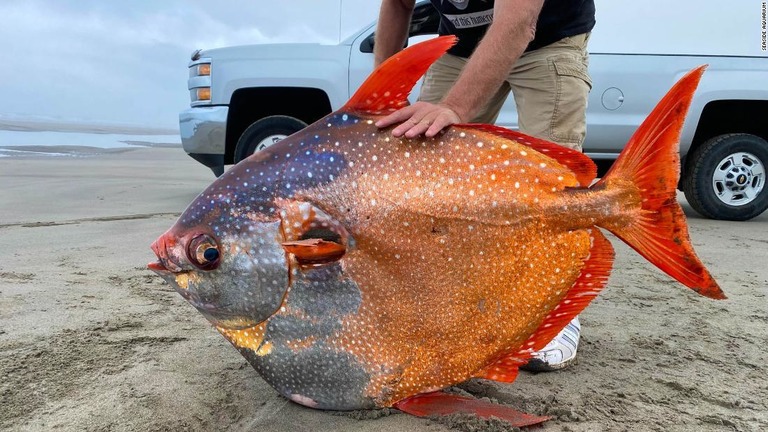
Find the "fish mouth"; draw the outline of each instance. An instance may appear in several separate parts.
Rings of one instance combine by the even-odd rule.
[[[159,276],[167,282],[178,292],[184,297],[188,296],[187,289],[188,278],[191,271],[176,271],[168,269],[161,260],[154,262],[147,263],[147,268]],[[184,277],[186,274],[188,277]]]
[[[165,267],[160,261],[155,261],[157,262],[151,262],[147,264],[147,268],[160,275],[164,275],[168,274],[172,272]]]

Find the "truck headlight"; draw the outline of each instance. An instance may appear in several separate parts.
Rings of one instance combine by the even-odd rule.
[[[189,77],[192,78],[202,76],[211,76],[211,63],[200,63],[190,66],[189,71]]]
[[[193,103],[197,101],[201,102],[206,101],[211,101],[211,91],[210,87],[199,87],[201,88],[192,89],[194,93],[192,100]]]
[[[212,70],[210,58],[197,57],[189,65],[189,72],[188,87],[190,94],[191,106],[208,105],[212,104],[211,79],[211,74]]]

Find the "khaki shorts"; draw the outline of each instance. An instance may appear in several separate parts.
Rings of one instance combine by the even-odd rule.
[[[564,38],[564,39],[536,50],[525,53],[520,57],[497,93],[471,122],[484,123],[494,123],[510,91],[512,92],[516,103],[520,132],[552,141],[568,147],[580,150],[586,134],[586,111],[588,94],[591,88],[591,80],[588,74],[588,63],[587,44],[590,33]],[[468,59],[446,54],[431,66],[424,79],[419,100],[436,103],[440,101],[457,79]]]

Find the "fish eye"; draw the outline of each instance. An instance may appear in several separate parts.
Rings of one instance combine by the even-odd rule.
[[[207,234],[202,234],[192,239],[187,248],[187,254],[190,261],[196,266],[203,270],[213,270],[218,266],[220,259],[220,253],[219,248],[215,240]]]

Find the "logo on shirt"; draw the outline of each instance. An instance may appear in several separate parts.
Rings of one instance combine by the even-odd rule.
[[[447,0],[455,7],[460,10],[465,10],[468,6],[469,0]],[[443,0],[441,0],[442,3]]]
[[[485,26],[490,25],[493,20],[493,7],[492,9],[472,13],[458,14],[444,14],[445,18],[447,18],[456,29],[464,29]]]

